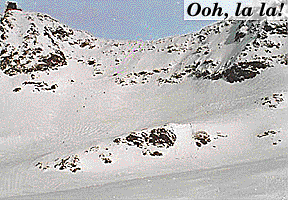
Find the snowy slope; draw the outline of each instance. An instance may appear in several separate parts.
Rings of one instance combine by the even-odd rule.
[[[12,10],[5,13],[1,19],[0,30],[0,64],[1,70],[0,85],[1,89],[0,118],[0,162],[1,168],[0,197],[23,195],[60,191],[160,175],[227,166],[231,169],[245,163],[244,168],[266,159],[287,160],[287,67],[288,63],[287,50],[287,21],[223,21],[204,28],[199,32],[151,41],[119,41],[96,38],[80,30],[73,30],[48,15]],[[252,171],[250,176],[258,175],[258,171]],[[161,198],[154,193],[150,198]],[[287,173],[283,180],[287,186]],[[281,169],[285,172],[287,166],[283,165]],[[267,191],[263,190],[261,195],[267,195]],[[222,198],[229,194],[222,192]],[[128,194],[123,197],[134,197]],[[280,190],[272,190],[278,194]]]

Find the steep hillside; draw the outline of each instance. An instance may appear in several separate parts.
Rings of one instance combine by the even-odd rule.
[[[287,56],[284,52],[287,47],[284,41],[287,36],[287,20],[275,21],[240,21],[232,20],[219,22],[196,33],[161,39],[154,41],[107,41],[96,38],[82,31],[73,30],[47,15],[12,10],[5,13],[1,20],[1,68],[5,74],[12,76],[20,74],[30,74],[34,72],[54,70],[62,66],[67,66],[69,60],[73,60],[84,63],[94,68],[95,74],[115,75],[117,83],[132,84],[146,82],[156,75],[157,83],[178,83],[187,76],[192,76],[215,80],[221,78],[232,83],[254,77],[266,68],[273,67],[273,62],[287,66]],[[156,74],[165,72],[169,75],[164,80]],[[134,69],[123,70],[132,64]],[[124,77],[118,77],[120,72]],[[140,72],[145,69],[149,71]]]

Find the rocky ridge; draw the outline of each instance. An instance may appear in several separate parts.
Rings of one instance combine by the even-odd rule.
[[[21,74],[33,75],[38,72],[47,72],[53,70],[57,70],[61,67],[68,66],[71,60],[94,68],[94,76],[108,76],[113,78],[115,83],[122,86],[130,86],[154,82],[160,86],[164,84],[178,84],[189,78],[215,80],[223,79],[229,83],[240,82],[255,77],[263,71],[273,67],[277,64],[282,65],[288,65],[287,48],[285,44],[288,35],[287,20],[273,21],[255,21],[251,20],[245,21],[228,20],[219,22],[213,25],[205,27],[200,32],[160,39],[155,41],[127,41],[107,40],[96,38],[83,31],[74,30],[47,15],[39,13],[31,13],[20,11],[10,10],[5,12],[0,22],[1,47],[0,60],[1,69],[6,75],[13,76]],[[159,58],[168,59],[157,64],[151,58]],[[134,67],[128,72],[123,69],[128,66]],[[216,38],[224,38],[221,42]]]

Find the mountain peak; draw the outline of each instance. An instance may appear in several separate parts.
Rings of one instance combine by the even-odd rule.
[[[155,41],[124,41],[108,40],[96,38],[83,31],[72,29],[46,14],[20,11],[16,9],[8,9],[0,20],[0,63],[1,69],[6,75],[13,76],[20,74],[28,74],[39,71],[57,70],[59,67],[69,65],[69,61],[81,62],[93,68],[95,75],[115,76],[115,83],[122,85],[133,85],[137,82],[146,83],[151,78],[159,84],[177,84],[190,77],[216,80],[221,78],[231,83],[255,77],[264,69],[274,66],[275,62],[279,64],[287,64],[287,55],[283,55],[283,49],[287,49],[285,41],[287,36],[287,20],[272,21],[260,20],[233,20],[221,21],[206,27],[196,33],[160,39]],[[145,71],[149,76],[143,75],[138,82],[139,76],[132,78],[131,74]],[[156,78],[152,78],[160,69],[167,75]],[[271,60],[271,56],[266,54],[273,54],[275,58]]]
[[[5,7],[5,12],[9,11],[10,10],[17,10],[22,11],[22,9],[18,8],[17,2],[13,1],[7,1]]]
[[[71,40],[92,37],[80,31],[74,31],[67,26],[60,23],[60,22],[45,14],[29,12],[19,11],[19,9],[7,9],[0,21],[0,37],[2,41],[0,43],[1,51],[0,56],[1,68],[5,74],[12,76],[21,73],[27,73],[40,70],[45,71],[49,69],[56,69],[56,66],[62,66],[67,64],[62,47],[66,41]]]

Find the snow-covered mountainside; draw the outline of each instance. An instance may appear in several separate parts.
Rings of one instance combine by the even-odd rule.
[[[40,193],[60,191],[120,181],[179,172],[232,165],[236,163],[250,162],[287,156],[287,128],[288,20],[270,21],[243,21],[231,20],[218,22],[197,32],[150,41],[107,40],[94,37],[84,31],[74,30],[45,14],[25,12],[18,10],[7,10],[1,18],[0,27],[0,113],[0,197],[23,195],[34,195]],[[207,193],[196,193],[202,198],[206,198],[215,193],[215,188],[210,188]],[[267,169],[252,174],[263,180],[259,175]],[[264,195],[272,192],[265,188],[260,195]],[[274,190],[277,194],[287,183],[287,179],[284,185]],[[222,199],[232,194],[222,192]],[[261,189],[260,182],[255,185]]]
[[[231,83],[254,77],[266,68],[273,67],[273,62],[288,66],[288,58],[284,51],[286,47],[284,40],[287,36],[287,20],[270,22],[264,21],[223,21],[207,27],[196,33],[161,39],[157,41],[107,41],[96,38],[82,31],[75,31],[46,15],[38,13],[25,13],[21,11],[7,11],[1,19],[1,68],[6,75],[13,76],[20,74],[30,74],[40,71],[56,70],[60,67],[66,66],[70,60],[86,63],[94,68],[96,74],[112,75],[117,76],[116,81],[120,84],[124,83],[131,84],[147,82],[154,76],[158,78],[156,82],[161,83],[177,83],[190,76],[215,80],[222,78]],[[132,60],[134,67],[133,73],[128,71],[123,78],[118,77],[118,73],[122,71],[124,67],[131,64]],[[146,60],[150,57],[165,57],[164,61],[158,63],[153,60]],[[155,75],[162,72],[166,72],[165,80]],[[141,72],[143,68],[150,71]],[[130,57],[135,57],[135,59],[128,59]]]

